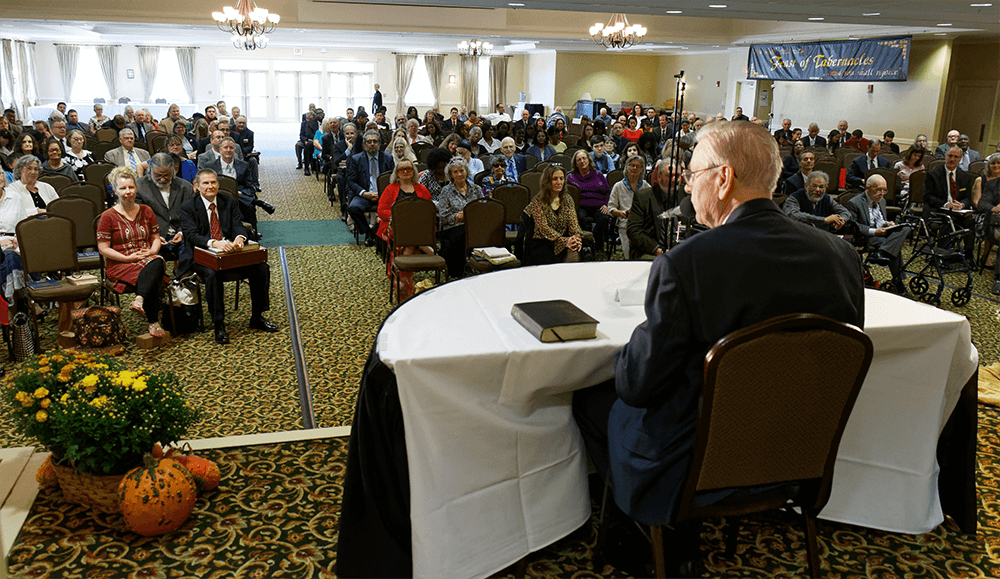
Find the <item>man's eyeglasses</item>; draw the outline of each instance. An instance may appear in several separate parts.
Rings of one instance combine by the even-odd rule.
[[[366,144],[378,144],[380,140],[376,139],[365,139],[364,142]]]

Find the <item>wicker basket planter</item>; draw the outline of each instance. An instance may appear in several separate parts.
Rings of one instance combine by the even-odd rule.
[[[82,473],[71,467],[59,465],[53,462],[52,465],[66,501],[86,506],[99,513],[120,513],[118,502],[118,486],[125,475],[96,476],[86,473]]]

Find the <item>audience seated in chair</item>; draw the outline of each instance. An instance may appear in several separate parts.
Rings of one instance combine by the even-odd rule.
[[[467,259],[465,238],[464,207],[469,202],[483,197],[482,189],[477,185],[469,182],[469,167],[461,157],[455,157],[448,164],[444,170],[450,182],[441,190],[435,202],[437,206],[440,225],[439,237],[441,241],[440,255],[446,260],[449,278],[459,278],[463,276],[465,264]]]
[[[840,232],[851,219],[850,212],[826,192],[829,176],[821,171],[813,171],[807,177],[807,187],[796,191],[785,200],[783,207],[785,214],[799,222],[833,232]]]
[[[908,226],[887,234],[886,228],[894,226],[894,222],[888,220],[886,214],[886,202],[884,198],[887,188],[886,181],[881,175],[873,174],[867,179],[865,192],[854,197],[846,203],[860,236],[865,240],[867,247],[874,249],[887,260],[892,277],[891,284],[896,293],[907,294],[902,279],[903,264],[902,249],[911,230]]]
[[[934,211],[960,211],[972,208],[972,177],[958,166],[964,153],[958,146],[950,148],[945,156],[945,164],[927,171],[924,192],[924,218],[928,219]],[[973,259],[974,233],[974,215],[961,216],[956,214],[953,218],[957,227],[969,230],[964,240],[964,252],[967,259]]]
[[[524,212],[533,222],[534,227],[531,237],[524,240],[525,252],[523,262],[527,265],[536,265],[580,261],[579,254],[583,247],[582,238],[584,233],[580,227],[574,201],[566,188],[566,171],[559,165],[551,165],[542,172],[540,191],[530,201]]]
[[[135,147],[135,135],[131,129],[122,129],[119,133],[119,137],[120,146],[107,152],[104,157],[104,160],[117,166],[122,167],[128,167],[137,173],[139,164],[149,159],[150,155],[146,150]]]
[[[367,130],[363,136],[364,151],[351,157],[347,164],[347,212],[351,217],[357,232],[364,235],[366,245],[371,246],[375,244],[375,236],[365,214],[376,209],[379,196],[377,184],[378,174],[392,170],[393,166],[392,155],[379,151],[380,141],[379,133],[374,130]]]
[[[880,156],[881,150],[881,141],[872,141],[869,145],[866,154],[855,158],[848,169],[846,175],[846,182],[849,187],[858,188],[862,188],[866,185],[864,178],[867,171],[873,168],[886,168],[890,166],[889,161],[885,158]]]
[[[150,171],[137,180],[137,201],[150,208],[156,217],[160,238],[160,253],[169,261],[176,261],[183,252],[183,234],[180,217],[180,208],[196,196],[191,183],[174,175],[174,159],[169,153],[156,153],[149,161]]]
[[[224,137],[219,148],[220,156],[205,168],[211,169],[218,174],[225,175],[234,178],[237,182],[240,206],[245,221],[256,227],[256,208],[259,207],[272,214],[276,209],[271,205],[257,198],[255,185],[247,163],[235,158],[236,146],[235,140],[230,137]]]

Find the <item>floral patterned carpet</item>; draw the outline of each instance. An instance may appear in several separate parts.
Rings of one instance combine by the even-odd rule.
[[[120,517],[96,514],[65,502],[59,489],[42,489],[8,558],[11,576],[43,578],[334,577],[338,524],[347,438],[336,438],[210,450],[199,453],[219,463],[223,476],[220,488],[199,496],[193,515],[181,529],[164,537],[144,538],[126,531]],[[246,328],[249,303],[227,314],[233,345],[220,350],[207,332],[180,337],[158,350],[129,349],[126,360],[176,372],[187,383],[185,391],[207,414],[190,435],[197,438],[301,429],[302,422],[277,251],[272,251],[271,319],[280,325],[280,333],[264,336]],[[318,426],[350,425],[362,367],[380,322],[389,311],[384,266],[371,249],[350,245],[289,248],[287,255]],[[943,525],[926,535],[910,536],[821,521],[819,529],[823,576],[844,578],[935,577],[951,579],[1000,576],[1000,409],[980,405],[978,466],[979,531],[967,537]],[[707,522],[702,528],[702,551],[708,576],[761,577],[798,577],[805,573],[802,527],[778,514],[743,518],[736,556],[724,556],[721,519]],[[331,211],[320,183],[294,171],[294,159],[268,159],[261,176],[267,179],[265,199],[280,205],[272,219],[330,219]],[[528,557],[528,577],[568,578],[627,577],[611,566],[594,569],[595,519],[587,527]],[[992,275],[973,275],[975,297],[963,308],[945,306],[969,317],[983,366],[1000,360],[1000,346],[995,333],[1000,305],[988,292]],[[0,415],[0,446],[30,445]],[[134,334],[142,321],[127,312],[124,319]],[[48,341],[54,333],[51,319],[41,330]],[[514,576],[506,569],[495,576]]]

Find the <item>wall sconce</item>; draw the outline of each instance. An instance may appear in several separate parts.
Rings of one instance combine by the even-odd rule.
[[[449,84],[455,84],[456,82],[456,75],[449,75]]]

